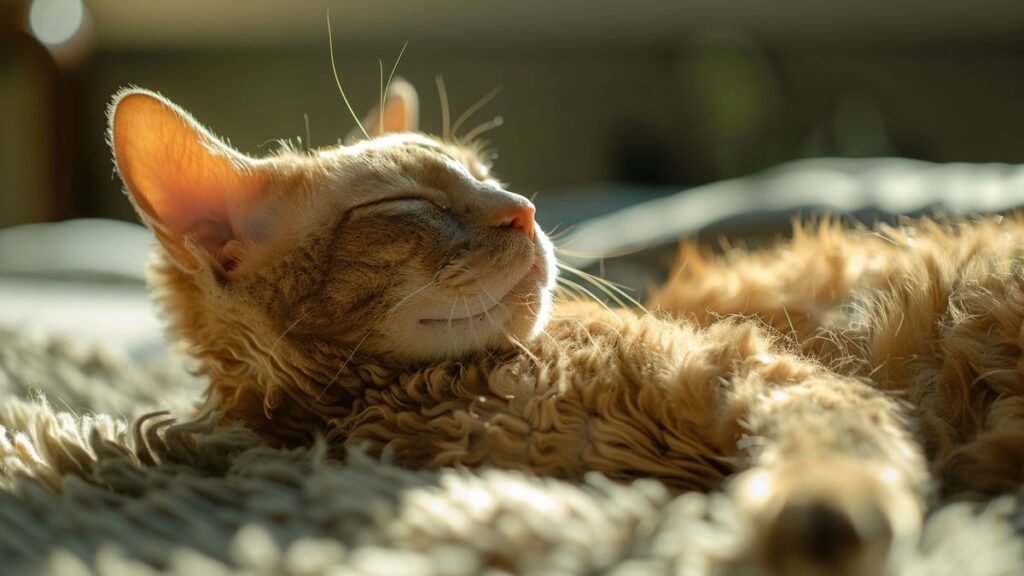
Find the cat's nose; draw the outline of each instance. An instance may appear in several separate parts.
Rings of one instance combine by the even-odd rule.
[[[522,201],[504,207],[492,217],[492,224],[500,228],[509,228],[521,232],[532,240],[535,233],[535,223],[534,218],[536,210],[533,204],[527,200],[523,199]]]

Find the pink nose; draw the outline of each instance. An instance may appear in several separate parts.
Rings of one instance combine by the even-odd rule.
[[[533,204],[524,200],[523,203],[518,203],[510,205],[501,210],[492,220],[495,226],[502,228],[510,228],[523,233],[531,240],[534,238],[535,228],[534,216],[536,211]]]

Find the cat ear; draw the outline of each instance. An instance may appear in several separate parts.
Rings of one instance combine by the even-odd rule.
[[[225,275],[237,266],[239,254],[251,239],[245,234],[265,196],[269,175],[257,162],[235,151],[193,120],[187,112],[155,93],[131,88],[116,95],[109,109],[109,135],[117,169],[137,212],[178,264],[189,271],[197,271],[206,263]]]
[[[362,125],[371,138],[387,133],[410,132],[418,130],[418,112],[419,106],[417,92],[411,84],[398,76],[392,79],[384,103],[384,113],[382,118],[379,106],[375,107],[362,121]],[[365,137],[360,129],[356,128],[346,136],[346,142],[353,142]]]

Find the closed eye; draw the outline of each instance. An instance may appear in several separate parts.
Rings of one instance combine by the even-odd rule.
[[[384,207],[385,209],[396,208],[399,210],[408,209],[412,210],[433,209],[443,210],[444,208],[428,198],[420,196],[398,196],[379,199],[360,204],[349,209],[353,212],[378,207]]]

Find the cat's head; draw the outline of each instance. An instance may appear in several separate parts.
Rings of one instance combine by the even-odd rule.
[[[408,83],[398,82],[391,88],[382,114],[365,121],[371,137],[352,144],[303,152],[287,151],[258,160],[239,153],[196,122],[188,113],[157,94],[136,88],[120,92],[110,107],[110,140],[119,174],[135,207],[166,253],[156,280],[174,329],[198,348],[226,347],[222,354],[270,355],[261,361],[278,362],[273,356],[286,348],[332,366],[354,352],[391,363],[433,361],[509,345],[511,339],[527,339],[541,330],[548,314],[555,272],[551,243],[534,222],[534,207],[528,199],[508,191],[490,175],[489,163],[473,147],[416,133],[416,93]]]

